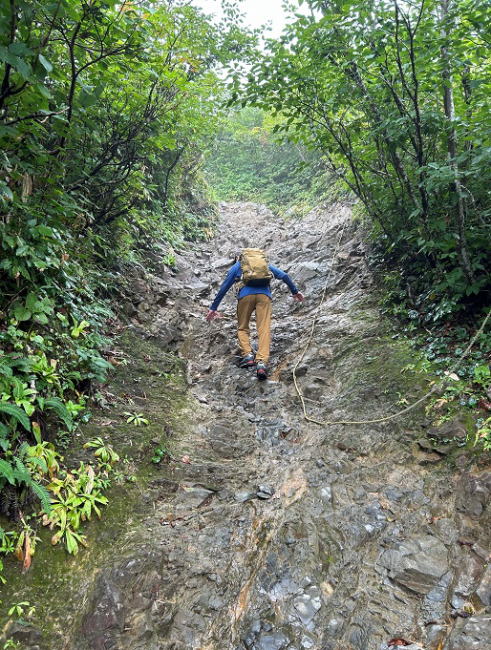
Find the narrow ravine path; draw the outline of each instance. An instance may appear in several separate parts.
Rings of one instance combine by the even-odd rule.
[[[304,422],[290,371],[304,344],[330,268],[329,287],[312,342],[298,372],[309,409],[318,419],[374,418],[392,411],[396,402],[416,398],[424,387],[400,371],[411,359],[410,351],[396,341],[379,315],[361,241],[346,205],[313,212],[302,221],[282,223],[264,208],[251,204],[224,204],[217,236],[177,259],[178,272],[161,279],[160,309],[138,331],[163,350],[173,346],[186,362],[187,398],[182,407],[184,425],[174,432],[173,455],[190,461],[168,465],[140,505],[143,535],[129,531],[113,562],[99,568],[84,597],[80,621],[64,648],[72,650],[388,650],[390,640],[399,639],[411,650],[468,650],[486,647],[491,634],[491,571],[488,567],[491,475],[475,467],[459,446],[465,433],[460,423],[449,423],[439,453],[427,444],[428,425],[421,411],[404,420],[372,425],[322,427]],[[235,251],[250,244],[267,248],[272,262],[289,272],[308,300],[297,306],[281,282],[274,288],[274,317],[271,380],[259,384],[252,373],[234,366],[235,344],[234,296],[229,295],[224,305],[225,319],[208,325],[203,317]],[[165,420],[165,402],[149,394],[145,406]],[[342,228],[345,234],[335,257],[332,250]]]
[[[421,412],[409,420],[382,425],[321,427],[304,422],[292,382],[291,367],[302,348],[328,271],[332,266],[331,283],[311,347],[299,370],[305,395],[314,414],[332,419],[377,417],[392,410],[396,400],[415,398],[420,388],[400,374],[411,355],[391,338],[377,313],[360,242],[346,206],[334,206],[329,213],[315,212],[300,223],[278,223],[267,210],[250,204],[224,206],[217,238],[179,259],[176,289],[156,322],[156,329],[173,332],[177,321],[181,330],[180,353],[187,361],[193,425],[178,445],[190,453],[191,463],[175,472],[176,488],[150,516],[162,522],[158,533],[165,558],[161,571],[161,597],[153,603],[159,622],[157,630],[147,623],[144,639],[133,634],[143,616],[140,610],[126,617],[127,633],[119,635],[115,647],[218,650],[344,649],[377,650],[396,638],[419,644],[414,647],[468,649],[490,624],[488,613],[451,619],[451,611],[459,612],[480,588],[483,608],[489,595],[489,570],[484,576],[489,533],[482,524],[485,513],[484,491],[491,486],[489,479],[433,464],[435,454],[413,453],[412,442],[423,435]],[[306,293],[307,303],[294,306],[284,286],[275,287],[272,379],[262,386],[251,373],[235,368],[234,297],[228,297],[225,320],[208,325],[202,316],[235,251],[250,244],[267,248],[272,262],[287,270]],[[341,227],[346,229],[338,255],[333,260],[333,247]]]

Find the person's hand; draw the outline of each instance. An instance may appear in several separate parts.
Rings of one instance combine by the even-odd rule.
[[[222,318],[222,314],[220,312],[213,310],[210,309],[207,314],[206,316],[206,320],[209,322],[219,318]]]
[[[297,292],[297,293],[293,295],[293,299],[298,302],[303,302],[305,298],[301,292]]]

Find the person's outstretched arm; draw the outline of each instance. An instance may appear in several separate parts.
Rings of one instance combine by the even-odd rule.
[[[292,294],[294,299],[300,302],[304,300],[304,296],[299,291],[293,281],[287,273],[276,267],[272,265],[268,265],[275,278],[282,280],[289,288]]]
[[[217,311],[220,303],[227,292],[233,285],[240,276],[240,262],[236,262],[229,270],[226,277],[209,309],[206,319],[210,321],[220,316]]]

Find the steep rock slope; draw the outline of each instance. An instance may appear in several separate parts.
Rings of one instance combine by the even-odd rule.
[[[67,650],[303,650],[388,650],[399,639],[402,647],[453,650],[485,648],[491,635],[491,575],[488,567],[491,475],[477,468],[451,444],[438,452],[414,443],[425,435],[426,422],[420,410],[403,419],[371,424],[322,426],[305,421],[292,379],[291,368],[307,346],[297,372],[309,413],[320,420],[372,420],[398,409],[395,402],[417,398],[424,387],[400,373],[412,354],[391,337],[377,310],[363,248],[347,207],[337,204],[328,211],[316,210],[301,222],[281,223],[264,208],[251,204],[224,205],[217,237],[178,258],[176,271],[155,282],[155,293],[139,311],[153,314],[135,324],[135,331],[157,351],[175,349],[186,362],[187,396],[182,408],[185,426],[177,427],[171,449],[175,460],[143,492],[138,535],[131,520],[115,539],[112,560],[106,556],[90,574],[79,615],[62,636]],[[271,261],[289,272],[306,296],[304,304],[294,304],[281,282],[275,288],[271,380],[259,384],[251,372],[237,368],[233,294],[224,303],[225,318],[208,325],[203,316],[237,249],[256,244],[269,250]],[[165,419],[165,406],[154,389],[145,396],[147,409]],[[446,439],[463,434],[457,425],[446,430]],[[318,313],[316,309],[327,282],[326,298]],[[309,340],[313,316],[318,317],[313,335]]]
[[[376,650],[398,637],[431,648],[474,648],[476,638],[484,642],[489,632],[489,572],[485,573],[487,533],[481,522],[488,520],[486,496],[491,486],[488,477],[428,465],[436,454],[414,453],[410,443],[420,435],[421,412],[407,420],[368,425],[319,426],[304,421],[291,378],[291,367],[307,343],[312,319],[326,281],[329,287],[313,336],[298,372],[308,407],[315,416],[333,420],[374,419],[395,409],[394,401],[416,397],[421,387],[402,379],[400,370],[411,356],[387,334],[375,307],[361,244],[346,207],[334,206],[328,215],[316,210],[303,222],[281,224],[265,209],[252,205],[224,205],[218,237],[181,259],[171,302],[153,324],[155,335],[170,335],[187,361],[194,423],[188,432],[187,444],[195,461],[178,471],[178,488],[151,517],[161,516],[164,524],[157,535],[163,550],[158,599],[152,603],[139,639],[132,635],[142,619],[141,612],[128,613],[129,634],[118,635],[117,648],[208,648],[270,650],[302,648]],[[275,286],[272,377],[266,385],[258,384],[252,373],[234,367],[235,342],[234,297],[227,297],[224,320],[208,325],[202,315],[210,300],[209,285],[216,289],[238,248],[254,244],[268,249],[272,261],[288,271],[306,294],[307,302],[294,306],[284,285]],[[467,620],[464,616],[472,597],[479,612]]]

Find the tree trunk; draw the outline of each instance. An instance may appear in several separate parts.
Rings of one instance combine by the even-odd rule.
[[[473,273],[470,263],[465,228],[465,222],[466,214],[465,205],[457,160],[457,135],[455,127],[455,114],[450,57],[447,43],[450,34],[449,13],[450,0],[441,0],[442,35],[444,39],[444,44],[442,48],[443,72],[442,72],[444,91],[444,109],[448,124],[447,148],[449,164],[453,171],[454,175],[452,190],[456,193],[457,201],[455,216],[457,230],[459,253],[463,270],[469,283],[473,283]]]

